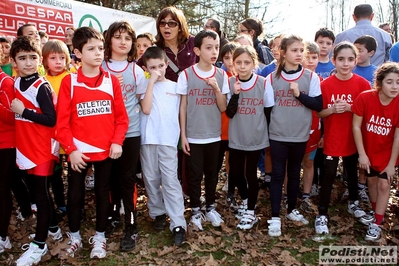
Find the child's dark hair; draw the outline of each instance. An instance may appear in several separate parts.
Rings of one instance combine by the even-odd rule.
[[[315,34],[314,42],[315,40],[316,42],[318,38],[321,37],[326,37],[332,40],[333,43],[335,40],[335,35],[333,31],[325,27],[324,28],[320,28]]]
[[[207,37],[209,37],[215,40],[219,37],[218,36],[217,33],[211,30],[202,30],[195,36],[194,41],[194,47],[200,48],[203,42],[203,39]]]
[[[352,43],[347,41],[344,41],[339,43],[334,47],[333,52],[333,59],[335,60],[337,58],[338,54],[342,49],[346,49],[347,48],[352,50],[355,56],[356,59],[358,55],[358,51],[357,49]]]
[[[252,59],[255,66],[258,65],[258,61],[259,62],[257,53],[254,47],[249,45],[241,45],[243,46],[239,46],[234,50],[233,57],[233,61],[235,61],[237,57],[238,57],[243,54],[248,54],[251,58]]]
[[[34,38],[27,36],[19,36],[13,41],[11,46],[10,53],[11,58],[15,60],[17,53],[24,51],[25,52],[36,52],[40,57],[41,55],[41,48],[39,44]]]
[[[5,43],[11,44],[12,43],[10,39],[5,37],[0,37],[0,43],[7,42]]]
[[[137,51],[136,44],[137,41],[136,34],[132,26],[129,22],[125,21],[116,21],[110,25],[105,36],[105,44],[104,49],[105,47],[104,56],[104,60],[110,62],[110,61],[112,54],[112,39],[115,35],[116,34],[126,32],[132,39],[132,46],[127,56],[127,61],[129,62],[133,62],[136,58]]]
[[[69,51],[67,45],[63,42],[59,40],[50,40],[43,46],[42,51],[43,61],[43,65],[46,70],[48,70],[48,66],[47,61],[49,56],[53,53],[60,54],[64,54],[65,56],[65,70],[68,70],[71,59],[69,55]]]
[[[289,35],[283,37],[280,44],[280,61],[277,66],[276,71],[276,77],[279,78],[283,69],[285,64],[285,60],[284,56],[287,51],[289,46],[296,42],[299,42],[303,43],[303,39],[300,37],[296,35]]]
[[[258,19],[247,18],[239,23],[240,24],[250,31],[252,30],[254,31],[253,40],[253,41],[257,39],[263,32],[264,30],[262,21]]]
[[[103,42],[104,42],[104,40],[103,36],[100,32],[93,28],[84,26],[86,27],[81,27],[76,30],[72,39],[72,42],[74,49],[78,49],[81,53],[84,45],[92,38],[97,39]]]
[[[374,78],[374,88],[376,91],[380,91],[382,88],[382,83],[384,79],[388,74],[393,73],[399,74],[399,64],[395,62],[387,62],[385,63],[384,63],[376,70]]]
[[[29,26],[32,26],[37,27],[33,24],[25,24],[21,26],[20,26],[17,31],[17,36],[23,36],[24,27],[25,28]]]
[[[147,32],[137,35],[137,39],[141,38],[145,38],[149,40],[153,46],[155,42],[155,39],[153,35],[154,34],[148,33],[150,32]]]
[[[49,37],[47,33],[43,31],[39,31],[39,34],[40,38],[46,37],[47,39]]]
[[[233,42],[229,42],[227,43],[221,48],[220,53],[220,58],[224,59],[222,58],[224,57],[226,53],[230,53],[233,54],[236,48],[240,46],[237,43]]]
[[[147,48],[147,49],[142,56],[144,66],[148,67],[147,66],[147,61],[150,59],[160,59],[166,62],[167,62],[166,54],[164,50],[159,47],[154,46]]]
[[[375,38],[369,35],[365,35],[358,38],[354,41],[354,44],[357,44],[364,45],[368,52],[375,51],[376,51],[377,47],[377,42]]]

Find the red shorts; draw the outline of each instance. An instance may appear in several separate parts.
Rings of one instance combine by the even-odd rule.
[[[31,169],[27,170],[27,173],[32,175],[41,176],[49,176],[53,174],[54,165],[55,161],[54,160],[50,160],[35,167]]]
[[[310,133],[310,136],[306,146],[305,153],[308,153],[314,151],[318,146],[318,142],[320,141],[321,137],[321,131],[319,129],[315,129],[311,135]]]

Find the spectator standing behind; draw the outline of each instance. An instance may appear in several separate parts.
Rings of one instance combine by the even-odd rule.
[[[239,35],[243,34],[250,35],[252,39],[254,48],[257,52],[259,60],[262,64],[267,65],[271,63],[274,59],[273,55],[269,47],[266,46],[262,44],[258,38],[263,32],[264,30],[262,21],[256,19],[248,18],[239,23]],[[265,66],[260,66],[261,69]]]
[[[334,32],[326,28],[321,28],[315,33],[315,37],[314,41],[319,45],[320,51],[319,61],[315,70],[315,71],[318,75],[324,79],[325,79],[330,76],[331,71],[335,68],[330,58],[330,54],[335,40],[335,37]]]
[[[374,55],[377,47],[377,43],[374,37],[368,35],[359,37],[355,40],[354,44],[358,50],[358,58],[357,65],[352,72],[366,79],[372,85],[374,77],[374,74],[377,68],[375,65],[371,64],[371,59]]]
[[[44,44],[48,42],[49,38],[48,34],[46,32],[40,31],[39,32],[40,40],[41,48],[43,48]]]
[[[392,42],[390,34],[381,29],[373,26],[371,23],[374,17],[373,8],[368,4],[360,4],[355,7],[354,12],[352,16],[356,24],[354,27],[342,32],[337,35],[334,43],[335,45],[343,41],[349,41],[353,43],[358,37],[366,35],[371,35],[377,40],[378,46],[374,56],[371,60],[371,64],[379,66],[383,63],[389,59],[389,51],[392,46]]]
[[[13,72],[11,60],[10,56],[11,40],[7,38],[3,37],[0,37],[0,42],[2,50],[2,54],[3,54],[1,62],[0,61],[1,70],[5,73],[10,76],[12,76]]]
[[[204,26],[204,30],[210,30],[215,31],[218,35],[220,40],[219,47],[219,54],[217,62],[221,62],[222,60],[221,54],[221,50],[224,45],[228,43],[228,41],[226,37],[225,38],[225,33],[222,32],[220,28],[221,27],[220,22],[220,21],[215,18],[211,18],[209,19],[208,19]]]
[[[154,45],[155,41],[155,40],[154,36],[150,33],[147,32],[142,34],[137,35],[137,40],[136,45],[137,53],[136,60],[138,60],[144,53],[147,49],[148,48]]]
[[[392,30],[390,24],[391,23],[385,22],[387,23],[383,23],[379,25],[379,28],[385,31],[390,34],[390,36],[393,44],[395,42],[395,38],[392,32]]]

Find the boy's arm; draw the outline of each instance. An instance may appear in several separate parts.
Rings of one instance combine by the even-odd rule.
[[[72,152],[77,150],[77,148],[73,142],[73,137],[72,133],[70,129],[71,109],[71,103],[72,105],[71,96],[71,76],[67,74],[64,78],[61,83],[60,88],[57,105],[57,116],[56,129],[57,139],[65,150],[66,154],[68,155]]]
[[[180,110],[179,117],[181,136],[181,141],[182,149],[185,154],[190,155],[190,148],[186,135],[186,129],[187,109],[187,95],[181,95],[180,104]]]
[[[12,78],[10,77],[5,77],[2,82],[1,84],[0,93],[0,120],[5,123],[10,125],[14,125],[15,123],[15,115],[13,111],[11,109],[11,101],[15,98],[14,87],[14,82]]]
[[[113,108],[115,123],[115,132],[113,137],[111,141],[111,143],[121,145],[122,147],[128,127],[129,121],[124,103],[118,78],[116,76],[112,75],[111,75],[114,94],[114,101],[113,99],[114,110]]]
[[[353,113],[352,128],[355,142],[359,156],[359,166],[361,169],[365,169],[369,174],[371,164],[367,155],[364,147],[361,129],[362,121],[363,121],[363,117]]]

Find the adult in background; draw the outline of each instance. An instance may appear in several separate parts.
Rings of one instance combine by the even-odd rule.
[[[336,37],[334,44],[335,45],[343,41],[349,41],[353,43],[357,38],[366,35],[370,35],[374,37],[377,41],[378,45],[375,54],[371,59],[371,64],[378,66],[385,62],[389,60],[389,52],[392,46],[392,42],[390,34],[381,29],[372,25],[371,22],[374,18],[374,14],[371,5],[367,4],[360,4],[355,7],[354,12],[352,16],[356,24],[355,26],[349,29],[338,34]]]
[[[219,56],[217,61],[222,63],[222,59],[220,55],[221,48],[226,44],[228,43],[228,39],[226,38],[225,33],[221,31],[220,27],[221,27],[220,21],[215,18],[209,18],[204,25],[204,30],[210,30],[215,31],[218,35],[220,40],[219,51]]]
[[[245,34],[251,36],[253,43],[254,48],[255,48],[258,55],[259,60],[262,64],[267,65],[271,63],[274,59],[273,55],[269,47],[268,47],[261,43],[261,42],[258,38],[263,32],[264,30],[262,21],[261,21],[257,19],[248,18],[239,23],[239,30],[238,34],[240,35]]]

